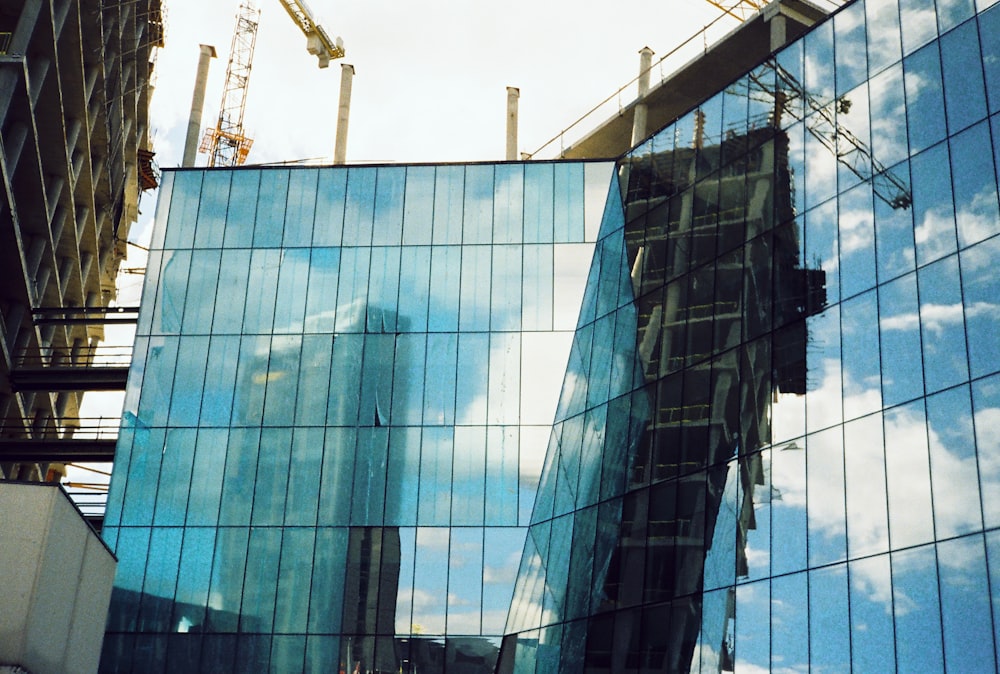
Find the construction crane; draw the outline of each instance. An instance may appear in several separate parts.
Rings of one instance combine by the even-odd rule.
[[[208,165],[233,167],[245,163],[253,141],[244,134],[243,123],[247,97],[248,85],[260,16],[260,12],[249,0],[241,4],[237,17],[225,80],[221,107],[216,127],[207,129],[199,147],[199,152],[209,154]]]
[[[216,126],[205,130],[198,152],[209,154],[208,166],[236,166],[244,164],[254,141],[244,133],[243,122],[246,105],[248,86],[261,11],[254,6],[252,0],[246,0],[239,8],[226,74],[221,108]],[[326,68],[333,59],[342,58],[345,54],[341,39],[332,40],[325,30],[318,24],[308,6],[301,0],[278,0],[286,11],[307,38],[307,51],[318,57],[320,68]]]
[[[325,30],[316,22],[310,10],[303,0],[278,0],[306,37],[307,41],[307,51],[318,57],[319,68],[327,68],[331,60],[344,57],[345,53],[341,39],[332,40]]]
[[[724,4],[721,0],[705,0],[710,4],[714,6],[726,14],[742,22],[749,18],[753,13],[762,9],[768,3],[764,0],[738,0]]]

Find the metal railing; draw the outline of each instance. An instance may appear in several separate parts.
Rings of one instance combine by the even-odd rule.
[[[15,368],[68,367],[90,368],[95,367],[130,367],[133,350],[132,345],[100,345],[75,348],[67,347],[45,347],[38,349],[27,349],[15,355],[13,359]]]
[[[646,72],[639,74],[585,113],[534,151],[528,154],[529,158],[557,158],[563,156],[565,150],[605,120],[622,115],[626,107],[639,98],[638,82]],[[723,11],[714,20],[673,48],[649,68],[651,89],[663,83],[687,63],[707,53],[709,49],[734,29],[733,17]],[[831,13],[851,0],[821,0]],[[654,84],[654,77],[658,72],[659,80]]]

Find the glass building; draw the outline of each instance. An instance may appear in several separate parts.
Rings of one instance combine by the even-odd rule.
[[[104,535],[120,559],[102,665],[104,671],[349,671],[490,671],[494,666],[613,165],[609,162],[543,162],[505,164],[177,171],[164,174]]]
[[[172,172],[165,177],[105,534],[121,559],[102,666],[106,672],[206,671],[517,672],[996,671],[1000,631],[1000,283],[991,265],[1000,258],[1000,6],[983,0],[855,0],[616,161]]]
[[[1000,153],[1000,6],[972,2],[857,0],[622,157],[600,234],[500,656],[500,672],[996,671],[1000,620],[1000,284],[993,266],[1000,257],[997,167]]]

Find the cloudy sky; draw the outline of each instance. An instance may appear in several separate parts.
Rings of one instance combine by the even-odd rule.
[[[503,158],[507,85],[521,89],[519,150],[531,152],[638,74],[638,50],[648,44],[660,57],[717,17],[720,12],[704,0],[626,0],[622,2],[509,0],[500,5],[451,0],[337,2],[333,0],[311,0],[310,7],[330,34],[343,37],[349,63],[355,67],[348,153],[348,162],[493,160]],[[245,129],[255,142],[249,162],[268,162],[332,157],[340,74],[338,61],[323,71],[305,48],[305,39],[276,0],[254,0],[262,13],[249,87]],[[239,0],[172,0],[167,3],[166,48],[159,51],[152,116],[158,160],[163,167],[178,165],[197,64],[199,43],[215,45],[219,57],[212,62],[202,127],[210,126],[217,116]],[[728,18],[716,26],[731,30],[737,23]]]

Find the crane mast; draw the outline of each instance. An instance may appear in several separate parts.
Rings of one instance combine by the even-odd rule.
[[[248,89],[248,85],[260,16],[260,12],[249,0],[241,4],[237,17],[226,75],[221,107],[216,127],[207,129],[198,151],[209,154],[208,166],[238,166],[245,162],[253,141],[245,135],[243,125]]]

